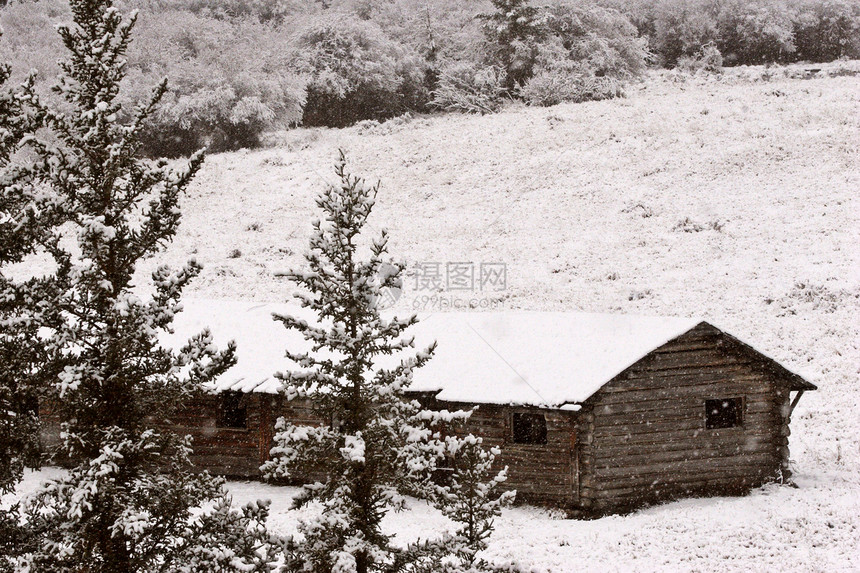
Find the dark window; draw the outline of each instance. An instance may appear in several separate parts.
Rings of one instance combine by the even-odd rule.
[[[527,413],[513,413],[513,442],[524,444],[547,444],[547,431],[546,420],[543,414]]]
[[[723,399],[711,399],[705,401],[706,417],[706,429],[712,429],[728,428],[741,425],[742,419],[742,398],[727,398]]]
[[[247,424],[246,407],[243,393],[231,391],[221,392],[221,407],[219,413],[218,426],[228,428],[247,428]]]

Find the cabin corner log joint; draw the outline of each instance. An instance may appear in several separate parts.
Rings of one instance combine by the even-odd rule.
[[[508,312],[504,313],[436,313],[415,325],[416,347],[438,340],[437,355],[415,374],[410,395],[430,409],[475,409],[470,419],[458,431],[482,436],[485,444],[503,449],[496,463],[509,468],[505,487],[518,491],[518,499],[563,507],[573,515],[591,516],[623,511],[676,498],[700,495],[739,495],[770,481],[782,481],[790,478],[788,438],[791,414],[802,394],[817,387],[758,351],[708,323],[685,319],[575,313]],[[275,422],[281,415],[295,424],[318,425],[311,404],[300,400],[289,401],[280,396],[272,372],[289,369],[282,350],[300,348],[303,340],[269,319],[271,313],[294,314],[301,311],[286,305],[189,301],[177,325],[177,338],[210,325],[214,334],[237,339],[239,363],[220,378],[212,393],[192,403],[170,423],[176,432],[193,436],[194,463],[209,471],[230,476],[256,477],[272,446]]]

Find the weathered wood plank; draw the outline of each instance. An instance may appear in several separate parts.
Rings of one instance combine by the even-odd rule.
[[[764,467],[758,466],[746,468],[737,472],[711,472],[695,474],[691,473],[680,476],[668,476],[660,480],[655,479],[654,476],[640,477],[632,477],[628,479],[614,482],[601,482],[593,489],[592,498],[609,498],[619,495],[618,491],[631,490],[643,490],[652,489],[670,492],[674,488],[683,488],[688,484],[694,484],[704,482],[709,482],[717,484],[721,482],[741,482],[754,487],[777,479],[777,466]]]
[[[677,483],[662,483],[652,486],[624,487],[613,489],[594,490],[592,496],[598,506],[624,505],[630,501],[651,502],[703,494],[718,495],[734,495],[742,493],[769,481],[771,476],[727,476],[716,478],[699,478]]]
[[[740,456],[725,456],[669,462],[659,462],[647,463],[637,466],[632,466],[604,468],[596,467],[594,473],[601,483],[610,483],[613,477],[626,479],[647,478],[655,479],[661,476],[668,476],[676,473],[681,480],[685,475],[706,472],[712,472],[717,473],[721,471],[731,473],[747,468],[765,467],[769,464],[778,463],[779,459],[775,452],[749,454]]]
[[[682,351],[691,351],[710,350],[724,346],[724,343],[720,336],[714,335],[708,336],[696,337],[684,340],[679,340],[673,341],[653,351],[654,354],[672,353]]]
[[[699,404],[693,407],[666,408],[661,410],[656,410],[636,412],[614,412],[610,414],[603,413],[597,416],[594,423],[596,431],[616,426],[637,425],[644,425],[662,423],[668,424],[693,420],[698,420],[701,426],[704,427],[706,416],[703,399]],[[744,424],[775,421],[779,423],[779,419],[774,416],[772,403],[755,400],[746,403],[742,415]]]
[[[718,442],[733,443],[738,443],[743,440],[774,440],[775,434],[770,430],[764,429],[755,434],[745,433],[739,427],[717,430],[698,430],[668,431],[645,434],[634,434],[607,436],[601,436],[601,448],[618,448],[627,445],[657,445],[665,442],[694,444],[693,440],[706,432],[710,434],[704,437],[701,445]],[[602,449],[595,449],[595,455],[601,455]]]
[[[703,377],[687,376],[681,377],[672,384],[656,380],[644,379],[631,380],[628,384],[614,384],[610,386],[606,386],[591,399],[593,403],[613,403],[663,400],[672,398],[711,397],[727,396],[736,393],[747,393],[756,394],[770,390],[770,386],[766,379],[748,378],[734,378],[728,375],[724,377],[719,375],[711,377]]]
[[[650,464],[663,463],[692,462],[698,460],[704,460],[716,458],[722,458],[738,460],[743,463],[748,456],[761,455],[773,455],[773,444],[761,444],[755,447],[745,448],[739,445],[731,447],[685,450],[676,450],[636,455],[630,455],[599,457],[595,462],[595,471],[616,468],[627,468],[631,470]]]
[[[615,498],[620,504],[626,496],[651,490],[660,492],[662,499],[672,498],[673,492],[702,485],[707,486],[712,485],[708,493],[723,493],[719,491],[728,484],[742,485],[744,489],[749,489],[777,479],[776,467],[768,468],[756,467],[737,473],[718,473],[710,472],[706,474],[688,474],[682,477],[657,481],[651,478],[620,481],[614,484],[603,484],[605,487],[597,487],[593,489],[591,496],[594,500]]]
[[[681,451],[697,449],[717,450],[724,449],[728,450],[739,447],[773,447],[777,438],[775,434],[768,434],[750,437],[746,436],[739,440],[737,435],[728,436],[724,434],[716,436],[701,434],[694,443],[687,440],[661,440],[645,442],[623,441],[608,443],[603,442],[596,446],[594,450],[595,459],[600,460],[617,456],[630,455],[646,455],[670,451]]]
[[[705,396],[708,396],[721,389],[735,389],[742,390],[746,401],[750,403],[763,403],[772,404],[774,399],[773,393],[766,388],[732,388],[714,384],[712,387],[672,392],[660,393],[653,391],[639,391],[627,393],[621,392],[607,394],[596,399],[594,411],[595,415],[605,415],[609,414],[670,411],[681,409],[698,409],[704,407]]]

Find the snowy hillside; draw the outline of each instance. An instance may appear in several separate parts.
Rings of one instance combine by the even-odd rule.
[[[183,228],[161,262],[177,264],[193,255],[206,267],[185,296],[266,301],[286,301],[293,287],[277,273],[300,263],[315,212],[313,196],[330,179],[337,148],[346,150],[354,172],[383,181],[371,225],[391,231],[391,253],[415,270],[429,263],[503,263],[507,273],[504,288],[427,291],[416,277],[407,281],[397,303],[398,309],[431,312],[455,305],[520,309],[631,313],[702,318],[744,340],[820,387],[804,395],[793,415],[790,443],[797,487],[767,487],[741,499],[686,500],[624,516],[585,522],[562,520],[541,509],[523,507],[505,511],[487,557],[541,571],[750,571],[857,571],[860,548],[860,128],[860,76],[803,79],[651,81],[631,89],[628,99],[535,109],[519,107],[494,116],[439,116],[361,125],[344,130],[302,129],[279,134],[277,145],[264,150],[210,156],[184,203]],[[295,517],[285,511],[292,490],[236,482],[236,498],[275,497],[275,527],[289,532]],[[391,529],[407,537],[445,524],[428,509],[391,517]]]

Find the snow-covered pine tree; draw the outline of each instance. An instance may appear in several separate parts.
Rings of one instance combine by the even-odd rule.
[[[430,358],[433,348],[424,349],[390,368],[381,367],[380,359],[413,347],[404,332],[417,318],[384,320],[377,306],[383,288],[397,287],[402,265],[384,260],[388,235],[384,233],[370,245],[368,260],[360,260],[358,239],[373,206],[378,186],[372,187],[347,173],[343,152],[335,168],[340,185],[329,185],[316,201],[326,220],[314,222],[307,259],[308,271],[292,271],[289,276],[306,291],[296,295],[302,305],[316,313],[317,325],[292,316],[274,315],[288,328],[298,330],[313,345],[312,353],[286,353],[302,370],[276,374],[288,399],[307,398],[313,402],[316,415],[332,423],[319,427],[297,426],[281,418],[277,423],[273,458],[261,468],[268,478],[281,478],[305,474],[309,468],[318,468],[328,476],[327,482],[310,485],[294,500],[295,508],[312,501],[320,501],[324,510],[319,520],[301,523],[302,541],[293,545],[288,570],[376,572],[391,564],[397,552],[379,526],[386,513],[401,503],[399,492],[413,487],[430,467],[422,449],[429,434],[418,406],[402,398],[412,371]],[[392,271],[384,276],[378,274],[384,267]]]
[[[497,487],[507,479],[507,467],[493,476],[492,471],[495,458],[501,451],[497,448],[484,448],[480,437],[468,435],[461,437],[446,437],[445,442],[445,457],[449,460],[451,472],[450,483],[436,485],[432,502],[450,519],[459,525],[449,543],[457,560],[447,562],[450,569],[485,570],[489,566],[476,555],[487,547],[488,539],[494,528],[494,521],[501,513],[501,508],[513,502],[516,491],[499,492]]]
[[[140,130],[167,88],[163,82],[126,122],[117,98],[125,67],[124,59],[135,17],[124,19],[109,0],[71,0],[73,24],[57,29],[69,54],[56,89],[67,105],[61,110],[44,104],[29,85],[19,99],[28,116],[40,118],[51,136],[26,142],[35,160],[30,167],[35,186],[60,210],[75,234],[66,238],[75,244],[64,251],[64,242],[52,242],[52,254],[60,264],[63,288],[35,304],[51,308],[50,321],[38,323],[48,352],[65,363],[52,384],[52,408],[63,421],[63,441],[58,455],[73,464],[67,476],[45,484],[25,506],[25,518],[35,544],[19,559],[34,571],[123,573],[137,571],[265,571],[272,560],[270,540],[265,530],[266,504],[253,504],[239,510],[231,508],[221,479],[194,472],[188,460],[188,440],[159,428],[184,401],[234,362],[233,347],[219,352],[206,330],[177,351],[159,346],[158,332],[169,331],[174,315],[181,310],[181,291],[201,268],[193,260],[177,272],[161,266],[153,274],[152,295],[144,298],[135,293],[133,279],[138,262],[157,253],[174,236],[180,219],[179,198],[202,162],[202,153],[192,157],[187,168],[175,172],[163,161],[154,163],[137,158]]]
[[[506,86],[512,93],[521,86],[531,75],[537,54],[538,44],[545,33],[545,17],[539,8],[530,5],[529,0],[490,0],[496,11],[488,14],[479,14],[478,17],[484,21],[484,32],[492,52],[491,59],[506,71]]]
[[[451,499],[429,483],[429,475],[447,451],[438,429],[441,423],[452,424],[467,419],[469,412],[428,411],[405,396],[414,371],[430,359],[435,346],[413,352],[413,340],[405,331],[417,322],[415,315],[407,319],[380,316],[379,301],[383,300],[383,288],[399,288],[404,265],[386,259],[388,238],[385,231],[366,248],[358,241],[373,207],[378,188],[348,173],[342,151],[335,170],[340,183],[327,187],[316,200],[325,222],[315,221],[306,258],[308,270],[288,273],[304,290],[296,295],[302,306],[314,312],[315,323],[294,316],[274,315],[288,328],[301,332],[312,350],[304,353],[287,350],[286,355],[301,369],[277,374],[287,399],[310,399],[317,417],[330,423],[315,427],[295,425],[283,418],[278,420],[272,459],[261,467],[269,479],[304,478],[310,469],[326,474],[326,482],[307,485],[294,501],[296,508],[315,500],[322,505],[321,517],[300,524],[301,539],[293,538],[288,545],[287,570],[320,572],[422,571],[446,556],[458,557],[464,541],[459,537],[427,541],[398,549],[380,527],[386,513],[403,508],[403,494],[434,495],[445,504]],[[460,451],[451,436],[450,447]]]

